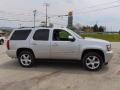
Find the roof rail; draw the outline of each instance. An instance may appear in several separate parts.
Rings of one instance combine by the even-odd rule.
[[[33,27],[19,27],[20,29],[23,28],[35,28]]]

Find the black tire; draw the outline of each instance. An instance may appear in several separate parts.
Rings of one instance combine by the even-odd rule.
[[[87,53],[83,56],[82,61],[84,68],[90,71],[96,71],[100,70],[103,66],[103,57],[101,57],[99,53],[93,52],[89,52]],[[94,61],[94,59],[95,59],[95,60]],[[91,61],[90,62],[90,60],[91,60]],[[92,60],[93,60],[93,61],[92,62]],[[95,67],[96,67],[96,68],[95,69]]]
[[[20,54],[18,55],[18,61],[19,61],[19,63],[22,67],[26,67],[26,68],[32,67],[34,65],[34,55],[30,51],[22,51],[22,52],[20,52]],[[28,59],[25,59],[29,61],[22,61],[25,60],[24,57],[25,56],[27,58],[28,57]],[[26,66],[25,63],[26,63]],[[27,56],[27,55],[29,55]],[[29,57],[28,56],[29,56]],[[29,60],[28,60],[29,59]],[[27,63],[26,62],[27,62]],[[28,63],[28,64],[27,64]]]
[[[0,40],[0,45],[3,45],[4,44],[4,40]]]

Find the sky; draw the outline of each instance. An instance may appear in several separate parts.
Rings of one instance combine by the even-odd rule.
[[[80,23],[80,25],[90,25],[92,26],[97,23],[100,27],[100,25],[106,26],[107,30],[110,31],[119,31],[120,29],[120,0],[0,0],[0,19],[4,19],[17,20],[21,20],[19,21],[10,21],[0,20],[0,27],[10,27],[29,26],[33,26],[33,22],[19,22],[22,21],[33,21],[33,10],[37,10],[36,16],[36,20],[40,21],[40,22],[36,22],[36,25],[40,25],[41,20],[42,21],[46,20],[45,19],[45,3],[47,3],[49,4],[48,9],[48,16],[50,17],[47,21],[53,23],[57,26],[66,26],[67,24],[67,17],[56,17],[56,15],[64,15],[68,14],[69,11],[73,11],[74,21],[74,25],[78,23]]]

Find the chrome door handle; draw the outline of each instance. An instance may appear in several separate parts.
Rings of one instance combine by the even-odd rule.
[[[59,46],[57,45],[59,44],[55,43],[51,46]]]
[[[32,45],[38,45],[36,43],[32,43]]]

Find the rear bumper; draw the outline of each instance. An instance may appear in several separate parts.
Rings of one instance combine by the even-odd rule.
[[[14,58],[16,58],[17,57],[16,52],[15,50],[7,50],[6,53],[9,57]]]
[[[108,64],[112,58],[113,56],[113,51],[110,51],[106,53],[105,56],[105,64]]]

